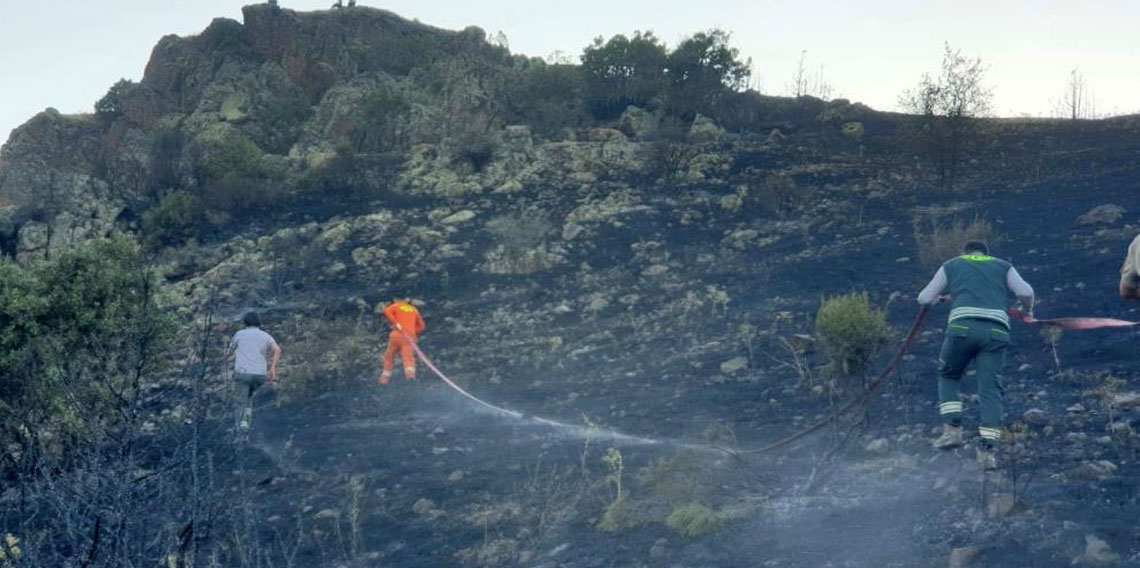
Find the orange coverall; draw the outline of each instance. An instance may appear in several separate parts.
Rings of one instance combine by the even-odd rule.
[[[409,380],[414,379],[415,373],[415,355],[411,344],[404,334],[408,335],[414,342],[425,329],[424,321],[416,308],[409,303],[402,301],[396,301],[386,307],[383,312],[393,328],[389,336],[389,342],[383,360],[383,371],[378,383],[382,385],[388,384],[395,362],[396,354],[399,350],[404,366],[404,377]]]

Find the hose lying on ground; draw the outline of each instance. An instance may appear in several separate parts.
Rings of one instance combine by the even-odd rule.
[[[893,373],[910,345],[917,336],[929,311],[929,306],[924,305],[918,313],[908,333],[887,366],[859,395],[845,403],[822,420],[800,431],[766,446],[753,449],[737,450],[732,453],[743,454],[764,454],[788,446],[834,422],[847,413],[857,408],[869,398],[872,393],[886,381]]]

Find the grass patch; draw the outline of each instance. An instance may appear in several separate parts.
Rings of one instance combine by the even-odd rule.
[[[719,513],[699,503],[691,503],[675,509],[666,520],[666,525],[680,535],[691,538],[698,537],[715,531],[732,519],[731,515]]]
[[[960,255],[962,246],[968,241],[977,240],[985,242],[992,248],[1001,240],[991,223],[977,216],[973,220],[955,219],[949,222],[940,222],[932,219],[925,223],[916,219],[913,225],[913,232],[921,265],[928,270],[934,270],[947,260]]]

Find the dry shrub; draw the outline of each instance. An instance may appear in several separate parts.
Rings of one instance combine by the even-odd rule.
[[[523,251],[533,249],[546,243],[555,229],[547,216],[542,210],[531,209],[519,214],[501,215],[490,220],[486,223],[485,230],[494,238],[495,242],[512,251]]]
[[[292,321],[279,327],[281,337],[294,338],[287,346],[281,371],[282,393],[288,401],[305,400],[327,392],[355,388],[372,383],[368,379],[374,380],[379,373],[379,362],[385,348],[384,338],[386,330],[365,328],[352,321],[332,320],[309,325],[302,331],[300,322]]]
[[[924,222],[918,219],[914,221],[913,232],[918,252],[919,259],[924,269],[935,269],[944,262],[961,254],[961,248],[967,241],[976,240],[984,241],[992,248],[1000,239],[992,224],[980,217],[976,217],[968,222],[960,218],[947,222],[931,219]]]

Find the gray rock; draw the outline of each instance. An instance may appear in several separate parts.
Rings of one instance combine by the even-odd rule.
[[[720,365],[721,372],[727,374],[733,374],[748,368],[748,359],[742,356],[738,356],[723,362]]]
[[[967,547],[961,547],[952,549],[948,564],[949,568],[965,568],[969,566],[977,556],[979,552],[978,547],[971,546]]]
[[[443,218],[440,222],[444,225],[452,226],[462,224],[475,218],[477,214],[473,211],[469,210],[463,210]]]
[[[415,514],[422,515],[429,513],[435,509],[435,505],[433,501],[422,497],[413,504],[413,511]]]
[[[724,137],[724,130],[712,119],[701,114],[697,114],[693,121],[688,134],[690,141],[696,143],[718,143]]]
[[[1113,407],[1123,410],[1128,410],[1138,408],[1140,408],[1140,393],[1134,392],[1133,392],[1115,394],[1112,400]]]
[[[1105,204],[1093,208],[1084,214],[1078,217],[1077,221],[1079,225],[1111,224],[1120,219],[1126,211],[1124,208],[1113,204]]]
[[[639,107],[633,106],[628,106],[619,119],[619,126],[622,130],[632,133],[633,137],[639,139],[643,139],[651,137],[657,132],[660,122],[660,117],[657,115]]]
[[[1092,534],[1085,535],[1086,547],[1081,556],[1074,561],[1074,564],[1093,566],[1110,564],[1120,561],[1120,556],[1111,547],[1106,541]]]
[[[867,443],[864,448],[867,452],[877,454],[884,454],[888,452],[890,448],[890,441],[884,438],[879,438]]]
[[[1033,408],[1026,411],[1023,415],[1023,420],[1029,424],[1035,424],[1039,425],[1048,422],[1048,415],[1044,410],[1037,408]]]
[[[1085,480],[1094,481],[1113,476],[1117,473],[1118,467],[1110,461],[1106,460],[1099,460],[1086,462],[1073,471],[1074,476]]]
[[[990,495],[986,501],[985,512],[987,518],[994,519],[1004,517],[1009,515],[1015,510],[1017,503],[1015,496],[1011,493],[995,493]]]

